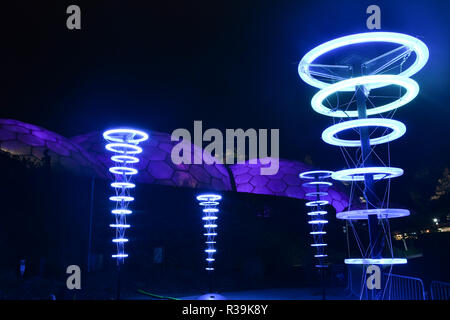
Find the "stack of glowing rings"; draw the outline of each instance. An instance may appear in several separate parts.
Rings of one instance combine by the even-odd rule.
[[[135,155],[140,154],[143,149],[137,145],[148,139],[148,134],[144,132],[133,129],[120,128],[106,131],[103,134],[104,139],[108,142],[105,147],[108,151],[115,153],[110,159],[118,165],[109,168],[109,172],[114,173],[115,181],[111,183],[111,187],[115,189],[115,195],[110,197],[109,200],[115,202],[115,207],[111,212],[115,217],[116,222],[110,225],[111,228],[115,228],[115,237],[111,241],[116,244],[117,252],[111,256],[117,259],[118,263],[128,256],[124,251],[124,244],[129,241],[125,236],[125,229],[130,228],[130,224],[126,224],[126,215],[133,213],[128,207],[130,202],[134,201],[134,197],[130,196],[130,189],[134,189],[136,185],[130,181],[132,177],[139,171],[131,166],[140,161]]]
[[[325,262],[326,255],[325,250],[326,244],[323,237],[326,233],[324,229],[325,224],[329,222],[322,217],[328,213],[322,207],[330,203],[326,200],[321,200],[321,196],[327,196],[326,188],[332,185],[332,183],[324,180],[330,178],[334,172],[323,170],[317,170],[313,171],[309,171],[298,174],[301,179],[313,180],[303,184],[304,187],[309,188],[313,188],[311,192],[307,192],[305,196],[313,199],[305,204],[309,208],[314,209],[306,214],[312,218],[307,222],[312,226],[312,230],[310,233],[313,237],[314,242],[310,246],[316,248],[316,254],[313,256],[320,261],[316,265],[317,268],[324,268],[328,266]]]
[[[299,63],[298,72],[301,78],[307,83],[321,90],[311,99],[311,106],[318,113],[332,117],[347,118],[358,117],[358,110],[337,110],[326,107],[323,102],[331,95],[341,92],[355,92],[357,87],[362,86],[367,94],[373,89],[393,85],[403,87],[403,95],[395,101],[379,106],[368,107],[365,113],[369,116],[387,112],[405,105],[414,99],[419,91],[419,85],[410,77],[422,69],[428,60],[429,54],[427,46],[421,41],[409,35],[389,32],[371,32],[351,35],[335,39],[320,45],[307,53]],[[310,69],[313,65],[320,66],[316,59],[336,49],[363,43],[391,43],[401,45],[405,50],[405,54],[416,54],[413,63],[397,75],[377,74],[368,75],[347,79],[331,84],[314,77]],[[339,139],[338,134],[348,130],[356,130],[367,127],[381,127],[390,132],[379,137],[370,138],[370,146],[390,142],[399,138],[405,134],[406,130],[405,125],[396,120],[380,118],[366,118],[337,123],[323,131],[322,140],[329,144],[342,147],[361,147],[361,140]],[[394,178],[403,175],[403,170],[395,167],[361,167],[337,171],[332,174],[333,179],[343,181],[364,181],[367,175],[371,175],[374,181]],[[408,216],[410,211],[403,209],[386,209],[375,209],[355,210],[338,213],[337,218],[350,220],[367,219],[371,215],[375,215],[379,218],[395,218]],[[407,263],[406,259],[389,258],[369,259],[345,259],[346,264],[396,264]]]
[[[204,270],[210,271],[214,271],[214,262],[215,260],[214,255],[217,251],[214,246],[216,243],[215,238],[217,235],[217,222],[219,209],[217,207],[222,196],[215,194],[203,194],[196,197],[199,202],[199,204],[202,208],[203,215],[202,219],[204,223],[203,227],[205,228],[204,236],[206,237],[205,243],[207,248],[203,251],[207,254],[206,260],[207,264]]]

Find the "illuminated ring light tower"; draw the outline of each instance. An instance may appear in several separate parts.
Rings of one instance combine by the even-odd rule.
[[[223,297],[217,294],[212,294],[212,276],[215,269],[214,267],[216,248],[215,248],[217,232],[218,222],[217,224],[219,211],[218,206],[222,196],[217,194],[201,194],[196,197],[202,209],[203,214],[202,218],[204,230],[205,242],[206,245],[204,251],[206,254],[206,263],[205,270],[207,271],[209,280],[209,293],[200,297],[199,299],[213,300],[222,299]]]
[[[374,151],[374,146],[386,144],[401,137],[406,131],[405,125],[398,121],[392,119],[396,109],[405,105],[416,97],[419,91],[419,85],[410,77],[419,71],[427,62],[429,55],[428,49],[423,42],[409,35],[389,32],[371,32],[346,36],[329,41],[308,52],[299,63],[298,70],[300,77],[307,83],[319,89],[311,101],[312,108],[318,113],[332,117],[336,124],[323,131],[322,138],[326,143],[340,147],[350,168],[332,173],[332,179],[350,182],[354,191],[354,185],[359,188],[358,182],[365,183],[361,190],[367,207],[362,210],[351,210],[337,214],[337,218],[347,220],[353,228],[352,220],[368,219],[369,239],[370,245],[361,258],[346,259],[345,264],[371,264],[390,265],[407,263],[407,259],[381,256],[384,246],[384,236],[388,237],[389,224],[387,219],[408,216],[409,210],[389,208],[390,179],[403,175],[403,169],[390,166],[390,158],[387,165],[373,166],[373,154],[382,161]],[[370,59],[365,59],[352,55],[341,64],[321,63],[326,57],[339,55],[344,49],[371,48],[376,46],[396,46],[395,48]],[[374,189],[374,182],[387,179],[388,186],[383,199],[378,198]],[[356,131],[360,138],[353,140],[338,137],[339,133]],[[347,161],[351,154],[344,148],[356,148],[360,151],[360,156],[355,156],[356,161]],[[396,95],[387,95],[384,91],[393,86],[397,89]],[[376,128],[384,129],[380,137],[372,137]],[[341,101],[346,94],[351,96],[350,101],[345,103]],[[388,240],[392,256],[392,243]],[[385,74],[396,69],[395,74]],[[375,115],[380,115],[375,118],[367,118]],[[383,99],[391,99],[387,102]],[[377,205],[381,201],[381,207]]]
[[[324,180],[330,178],[333,172],[325,170],[317,170],[313,171],[309,171],[298,174],[301,179],[313,180],[303,184],[303,187],[312,189],[304,195],[312,200],[304,204],[311,210],[307,213],[310,218],[308,222],[312,228],[311,234],[313,238],[313,243],[310,244],[311,247],[316,249],[314,256],[318,261],[315,267],[319,268],[321,277],[322,287],[323,288],[322,293],[323,300],[325,300],[325,285],[324,268],[327,268],[326,260],[327,256],[326,251],[327,244],[324,239],[326,233],[325,226],[328,222],[326,218],[327,211],[323,207],[327,205],[328,201],[320,199],[322,197],[328,195],[327,188],[333,185],[332,183]]]
[[[116,193],[108,198],[116,205],[111,212],[115,217],[115,223],[109,225],[115,229],[115,236],[111,241],[116,244],[117,252],[111,256],[116,259],[119,273],[118,282],[118,299],[120,296],[120,264],[124,264],[124,259],[129,256],[124,249],[125,243],[129,241],[125,236],[125,230],[131,227],[127,222],[126,217],[133,212],[129,207],[130,202],[135,200],[130,194],[130,190],[136,187],[131,178],[139,172],[132,166],[140,160],[135,156],[141,153],[143,149],[137,145],[148,139],[148,134],[139,130],[119,128],[105,131],[103,134],[104,139],[108,142],[105,147],[109,151],[115,153],[110,159],[116,164],[108,170],[114,175],[114,181],[110,184]]]
[[[115,217],[115,223],[109,226],[116,229],[116,236],[112,241],[117,245],[117,253],[111,256],[117,259],[118,264],[124,261],[124,258],[128,257],[124,250],[124,244],[129,241],[125,236],[125,230],[131,226],[126,221],[126,216],[132,213],[129,207],[129,203],[135,199],[130,194],[130,189],[135,188],[135,184],[131,182],[133,176],[139,172],[132,166],[140,160],[135,156],[141,153],[142,149],[138,144],[148,139],[148,135],[144,132],[131,129],[121,129],[106,130],[103,134],[104,139],[108,142],[105,148],[115,154],[110,158],[116,164],[108,170],[114,175],[115,181],[111,183],[111,187],[115,189],[115,194],[108,199],[115,203],[115,207],[111,212]]]

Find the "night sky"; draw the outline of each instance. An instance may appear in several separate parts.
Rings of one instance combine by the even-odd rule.
[[[349,34],[366,31],[366,6],[377,3],[381,8],[382,30],[405,33],[423,39],[430,51],[430,59],[424,69],[412,77],[419,83],[421,90],[417,99],[397,111],[395,118],[405,123],[408,129],[406,135],[391,145],[392,164],[405,169],[405,176],[398,179],[398,184],[415,183],[413,177],[423,171],[428,184],[433,185],[445,166],[450,164],[449,52],[449,32],[450,10],[448,1],[175,1],[144,1],[22,1],[2,5],[2,99],[1,118],[11,118],[38,125],[68,137],[118,125],[132,125],[152,131],[171,132],[177,128],[193,129],[193,120],[203,120],[203,128],[280,128],[280,157],[301,160],[310,155],[317,166],[333,170],[342,169],[345,165],[338,148],[327,145],[320,139],[321,131],[332,123],[331,118],[315,113],[310,106],[311,97],[318,90],[302,82],[297,73],[297,64],[306,52],[325,41]],[[66,29],[66,7],[71,4],[80,5],[82,12],[82,29],[78,31]]]

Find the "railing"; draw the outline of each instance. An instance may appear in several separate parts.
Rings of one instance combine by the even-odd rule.
[[[425,300],[426,298],[423,281],[419,278],[385,273],[381,285],[381,289],[379,299],[384,300]],[[362,272],[364,270],[348,267],[348,279],[347,292],[363,300],[367,299],[369,291],[365,284],[366,278]],[[437,298],[439,293],[441,297],[449,297],[449,285],[446,288],[445,296],[442,290],[438,291],[438,287],[436,287],[435,295]]]
[[[450,283],[443,282],[437,281],[432,281],[430,285],[430,288],[431,300],[450,300]]]
[[[424,287],[423,281],[419,278],[394,274],[385,273],[382,283],[381,294],[381,300],[426,300],[427,296]],[[361,299],[366,299],[368,291],[366,287],[361,282],[367,280],[362,273],[362,269],[358,269],[347,266],[347,286],[346,290],[349,294]],[[450,300],[450,283],[439,281],[432,281],[430,285],[430,290],[428,294],[428,299],[433,300]]]
[[[385,279],[384,292],[382,299],[385,300],[425,300],[426,298],[423,282],[420,278],[399,275],[393,274],[384,274]]]

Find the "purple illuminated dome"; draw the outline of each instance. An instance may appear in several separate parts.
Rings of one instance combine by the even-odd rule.
[[[145,142],[145,147],[139,155],[139,161],[135,163],[134,168],[140,173],[132,177],[135,183],[146,183],[220,191],[234,191],[266,195],[281,196],[302,199],[309,199],[306,195],[309,191],[298,177],[298,172],[309,171],[311,167],[299,161],[279,159],[279,172],[274,175],[260,175],[260,168],[264,166],[259,160],[257,164],[244,163],[226,166],[222,164],[186,164],[174,165],[171,160],[171,149],[179,142],[171,141],[171,134],[152,132],[152,138]],[[0,119],[0,149],[12,155],[43,161],[46,151],[53,167],[102,178],[108,178],[109,170],[115,163],[111,158],[111,152],[105,149],[104,141],[100,132],[94,132],[76,136],[71,138],[66,138],[58,134],[37,126],[10,119]],[[349,199],[342,185],[336,185],[328,189],[328,195],[321,198],[327,201],[339,212],[343,211],[348,205]],[[193,153],[202,154],[202,148],[192,144]],[[236,181],[234,186],[231,181]]]

